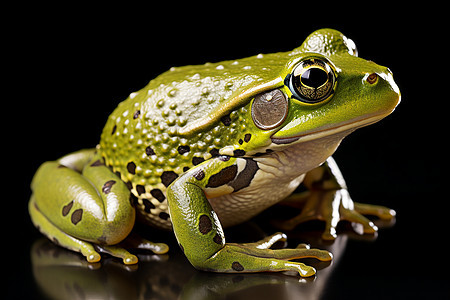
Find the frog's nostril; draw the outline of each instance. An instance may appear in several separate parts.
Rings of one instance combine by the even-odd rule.
[[[370,84],[374,84],[376,83],[378,79],[378,75],[376,73],[372,73],[366,77],[366,81]]]

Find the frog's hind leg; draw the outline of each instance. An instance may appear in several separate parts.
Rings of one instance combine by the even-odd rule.
[[[56,244],[73,251],[79,252],[86,257],[87,261],[92,263],[100,261],[101,257],[98,252],[96,252],[92,244],[81,240],[67,234],[62,231],[54,225],[40,212],[35,203],[34,195],[32,195],[28,205],[29,213],[31,217],[32,221],[36,228],[47,237]]]
[[[101,246],[102,251],[123,259],[124,264],[137,263],[137,257],[116,245],[126,238],[133,228],[135,219],[135,212],[127,185],[103,163],[103,159],[92,149],[75,152],[58,160],[44,163],[37,171],[32,182],[33,195],[29,203],[29,210],[34,224],[53,241],[66,248],[81,252],[91,262],[99,261],[100,257],[96,245]]]
[[[372,221],[363,215],[373,215],[378,217],[383,220],[392,220],[395,216],[395,211],[386,207],[374,205],[353,202],[350,196],[344,179],[334,159],[331,156],[326,162],[319,167],[307,173],[303,183],[309,190],[307,194],[299,195],[292,194],[283,204],[294,207],[302,207],[302,211],[299,215],[288,220],[278,222],[274,225],[283,230],[291,230],[300,224],[312,220],[321,220],[325,222],[325,229],[321,237],[326,240],[334,240],[337,236],[337,225],[342,219],[351,222],[354,230],[360,234],[375,234],[379,228]]]

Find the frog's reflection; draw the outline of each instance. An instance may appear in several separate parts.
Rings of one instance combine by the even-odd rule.
[[[31,255],[35,280],[43,292],[51,299],[213,299],[224,299],[229,296],[233,299],[286,299],[299,298],[318,299],[327,281],[344,250],[347,242],[347,236],[342,235],[330,245],[321,245],[318,238],[316,245],[331,251],[334,255],[334,262],[324,264],[314,260],[308,260],[306,264],[313,265],[318,271],[317,277],[302,279],[297,276],[291,276],[284,274],[269,273],[249,274],[221,274],[201,272],[194,269],[189,263],[180,250],[175,247],[169,252],[171,256],[137,254],[140,260],[138,266],[126,267],[118,261],[112,258],[105,258],[102,263],[92,264],[87,263],[81,255],[66,250],[54,245],[49,241],[43,238],[36,241],[33,245]]]

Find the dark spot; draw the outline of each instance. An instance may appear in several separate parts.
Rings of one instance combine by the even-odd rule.
[[[132,190],[133,186],[131,182],[125,182],[125,183],[127,187],[130,191]]]
[[[227,167],[226,167],[220,171],[216,174],[212,175],[209,179],[207,184],[206,187],[218,187],[230,182],[234,179],[237,173],[237,165],[232,165]]]
[[[114,125],[113,129],[112,130],[111,135],[112,135],[116,132],[117,126],[118,125]]]
[[[147,148],[146,146],[146,150],[145,148],[146,153],[148,156],[155,155],[155,153],[153,149],[149,146]]]
[[[82,218],[83,211],[82,209],[78,209],[74,211],[71,216],[71,222],[75,225],[80,222]]]
[[[153,203],[152,203],[147,199],[142,199],[144,206],[144,210],[146,213],[150,213],[151,211],[149,210],[154,209],[156,208]]]
[[[201,169],[197,170],[196,170],[193,175],[194,178],[200,181],[201,180],[205,178],[205,174],[203,170]]]
[[[223,240],[221,235],[220,234],[216,234],[213,239],[213,240],[216,244],[223,245]]]
[[[244,169],[237,175],[236,179],[229,183],[230,186],[233,187],[234,191],[235,192],[248,186],[249,186],[259,168],[257,163],[254,160],[250,159],[246,159],[246,165]]]
[[[274,152],[274,151],[270,149],[266,149],[265,153],[258,152],[258,153],[253,154],[253,156],[257,157],[272,153]]]
[[[64,217],[67,216],[73,206],[73,201],[74,203],[73,199],[72,201],[68,203],[68,204],[64,206],[62,210],[62,214]]]
[[[141,185],[136,185],[136,190],[139,196],[140,195],[142,194],[145,193],[145,186]]]
[[[184,167],[183,168],[183,172],[187,172],[190,168],[186,166]]]
[[[215,148],[213,149],[209,152],[212,156],[212,157],[216,157],[220,155],[219,150],[220,149]]]
[[[190,147],[188,146],[179,146],[178,149],[178,153],[181,155],[185,153],[188,153],[190,151]]]
[[[239,272],[244,270],[244,267],[238,262],[233,262],[232,265],[232,269]]]
[[[127,165],[127,169],[129,173],[134,175],[136,171],[136,164],[133,162],[129,162]]]
[[[229,114],[227,115],[226,115],[221,118],[221,122],[226,126],[232,125],[231,124],[231,119]]]
[[[241,149],[238,149],[233,151],[235,157],[239,157],[244,156],[246,152],[245,151]]]
[[[67,168],[67,167],[61,164],[60,163],[57,167],[58,169],[61,168]]]
[[[251,138],[251,134],[247,133],[249,134],[245,134],[244,139],[244,140],[247,144],[249,142]]]
[[[238,142],[241,146],[243,144],[243,140],[241,139],[240,138]]]
[[[160,202],[162,203],[165,199],[166,199],[164,194],[163,193],[160,189],[152,189],[154,190],[150,190],[152,191],[150,192],[152,196]]]
[[[171,171],[164,171],[161,176],[161,182],[166,186],[164,187],[168,187],[178,176],[175,172]]]
[[[165,212],[161,212],[159,215],[160,218],[164,220],[168,220],[170,216],[169,214]]]
[[[130,193],[130,199],[129,197],[130,204],[132,207],[136,207],[135,206],[138,202],[138,198],[132,193]]]
[[[212,230],[212,223],[210,219],[207,215],[201,215],[199,219],[199,226],[198,224],[199,230],[204,235],[208,233]]]
[[[139,110],[135,111],[135,112],[133,116],[133,119],[135,119],[139,117],[140,115],[140,110]]]
[[[104,164],[101,160],[97,160],[90,165],[91,167],[104,166]]]
[[[253,157],[260,157],[264,155],[266,155],[266,153],[259,152],[254,154],[253,153]]]
[[[117,182],[114,180],[110,180],[108,181],[104,184],[102,188],[102,192],[106,194],[110,193],[112,186]]]
[[[200,157],[193,157],[192,160],[193,165],[197,165],[205,161],[205,159]]]

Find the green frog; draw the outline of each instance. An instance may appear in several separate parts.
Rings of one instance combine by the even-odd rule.
[[[301,276],[313,276],[315,268],[290,260],[306,257],[327,261],[332,259],[331,253],[302,244],[292,249],[269,249],[276,241],[286,241],[286,235],[278,232],[260,241],[240,244],[226,242],[223,228],[245,222],[269,207],[282,201],[293,204],[303,201],[303,209],[298,216],[282,223],[283,228],[292,228],[303,222],[316,219],[325,221],[324,239],[335,239],[337,222],[344,220],[358,224],[364,233],[373,233],[378,229],[365,215],[374,215],[384,219],[394,218],[395,211],[385,207],[352,202],[346,184],[335,162],[331,157],[344,137],[359,128],[377,122],[391,113],[400,101],[400,92],[389,69],[358,57],[355,43],[337,30],[322,29],[314,32],[297,48],[288,52],[258,55],[243,59],[172,68],[149,82],[146,87],[129,95],[108,118],[97,147],[79,151],[41,165],[33,178],[29,211],[33,224],[51,240],[62,247],[81,252],[89,262],[98,262],[103,252],[121,258],[125,264],[137,264],[137,257],[126,250],[124,243],[160,254],[168,252],[167,244],[148,241],[131,233],[136,220],[161,229],[173,230],[179,245],[189,261],[197,269],[218,272],[264,272],[295,271]],[[307,200],[293,193],[301,183],[314,193]]]

